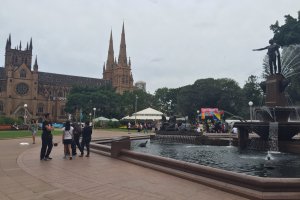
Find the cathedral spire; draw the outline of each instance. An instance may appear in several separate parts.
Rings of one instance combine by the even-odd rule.
[[[7,40],[6,45],[6,49],[10,49],[11,47],[11,34],[9,34],[9,38]]]
[[[37,61],[37,57],[36,55],[34,66],[33,67],[34,71],[38,71],[38,65]]]
[[[22,50],[22,47],[21,42],[20,40],[19,50]]]
[[[30,40],[29,50],[32,50],[33,49],[32,42],[32,37]]]
[[[129,56],[128,66],[131,67],[131,60]]]
[[[127,59],[126,46],[125,37],[124,22],[123,23],[121,38],[120,49],[119,53],[118,64],[120,64],[122,66],[127,66]]]
[[[113,68],[114,62],[114,53],[113,44],[112,29],[111,31],[109,44],[108,55],[106,65],[108,69]]]

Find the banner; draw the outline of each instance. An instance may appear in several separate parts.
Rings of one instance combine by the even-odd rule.
[[[216,119],[221,120],[221,118],[224,113],[224,111],[222,110],[219,111],[218,108],[201,108],[201,119],[204,120],[206,116],[207,117],[212,117]]]

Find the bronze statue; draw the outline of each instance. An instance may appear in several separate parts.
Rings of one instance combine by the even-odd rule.
[[[275,43],[274,43],[273,39],[270,39],[269,42],[270,45],[263,48],[257,49],[253,49],[253,51],[259,51],[267,49],[268,50],[267,55],[268,53],[269,60],[270,74],[273,74],[273,68],[274,70],[275,75],[276,73],[280,74],[281,72],[281,67],[280,54],[279,50],[280,46]],[[276,59],[277,57],[278,67],[278,73],[277,70]]]

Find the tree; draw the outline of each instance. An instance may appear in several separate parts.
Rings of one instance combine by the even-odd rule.
[[[271,25],[270,28],[274,33],[274,41],[281,46],[287,46],[293,44],[300,44],[300,10],[298,13],[298,19],[294,18],[290,15],[285,15],[285,24],[281,26],[279,24],[277,20],[275,23],[276,24]]]
[[[65,111],[74,115],[76,115],[79,110],[82,110],[83,115],[85,119],[89,119],[89,113],[93,113],[93,108],[97,108],[95,113],[97,117],[101,115],[112,118],[113,117],[117,118],[121,115],[119,107],[120,95],[116,93],[111,87],[73,87],[68,96]]]
[[[263,94],[263,92],[258,82],[258,77],[253,75],[250,75],[248,78],[248,79],[243,88],[243,92],[245,97],[245,100],[248,101],[252,101],[254,105],[258,106],[262,104]],[[246,103],[248,102],[244,102]]]
[[[141,90],[136,90],[132,91],[125,91],[121,97],[121,101],[122,111],[124,112],[124,116],[127,115],[132,115],[135,111],[135,107],[136,97],[137,99],[137,111],[150,107],[153,107],[154,103],[153,102],[153,95],[150,94]]]
[[[154,98],[154,107],[164,113],[168,114],[172,113],[173,114],[178,114],[177,111],[177,96],[179,89],[169,89],[165,87],[164,88],[160,88],[155,91]]]
[[[244,99],[242,91],[237,82],[231,79],[225,79],[227,78],[219,79],[208,78],[206,79],[201,79],[197,80],[194,84],[183,87],[179,90],[177,99],[178,103],[178,111],[183,115],[187,115],[191,118],[194,118],[196,115],[196,111],[201,108],[210,107],[215,107],[226,111],[235,115],[239,115],[243,111],[243,107]]]

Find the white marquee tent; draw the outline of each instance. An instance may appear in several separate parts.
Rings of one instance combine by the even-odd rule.
[[[95,122],[102,121],[103,122],[111,120],[107,118],[100,116],[102,117],[99,117],[92,120]]]
[[[149,108],[142,110],[138,112],[132,114],[134,115],[130,116],[127,116],[121,119],[124,120],[136,120],[134,119],[139,120],[161,120],[162,118],[163,113],[154,109],[153,109],[149,107]]]

